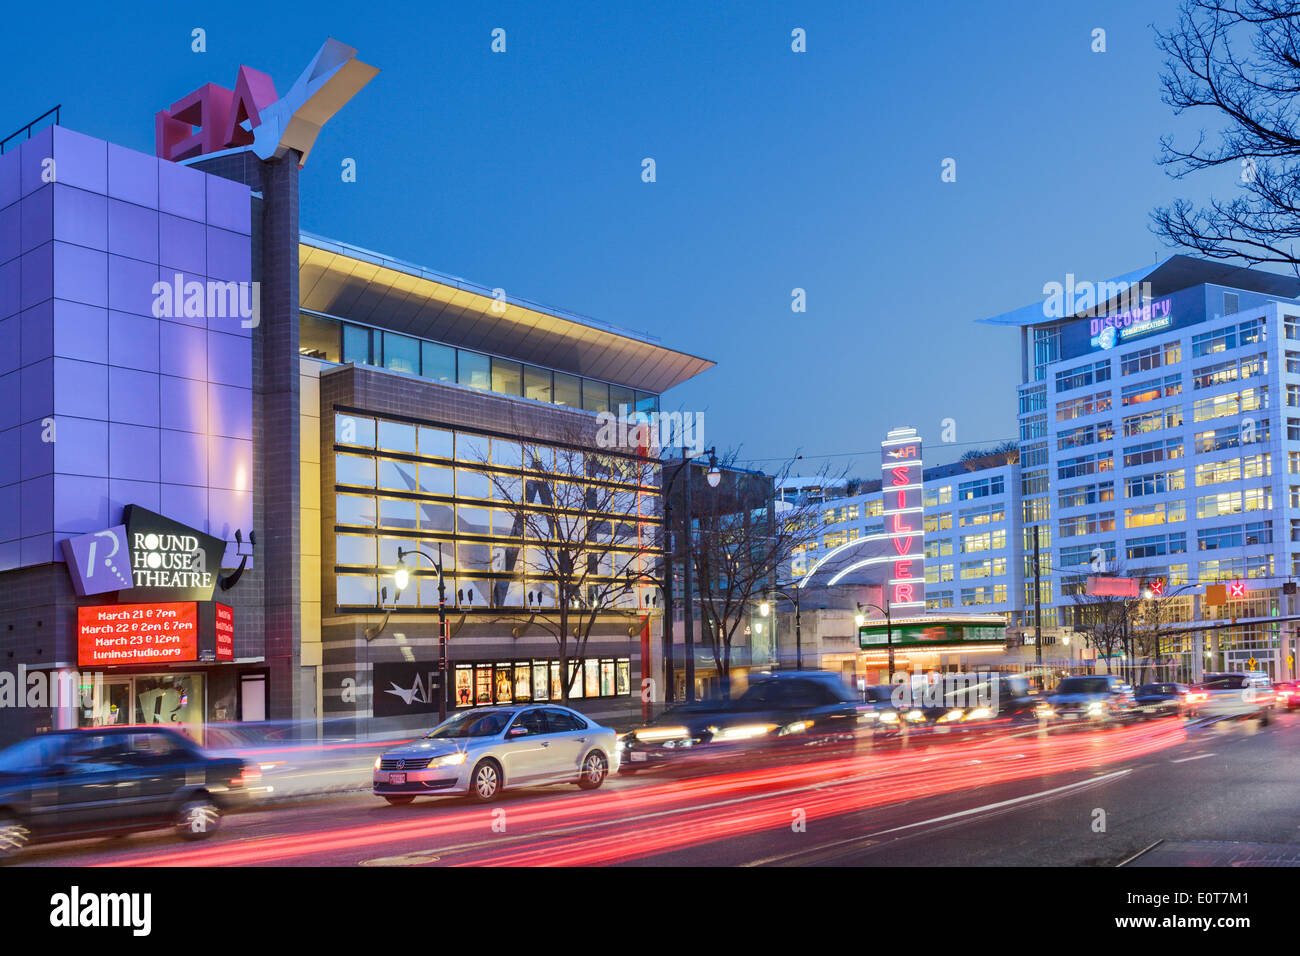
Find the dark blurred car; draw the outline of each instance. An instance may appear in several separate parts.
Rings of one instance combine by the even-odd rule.
[[[1135,696],[1130,685],[1116,674],[1087,676],[1073,676],[1064,678],[1046,698],[1045,716],[1064,722],[1090,722],[1095,724],[1108,725],[1132,719],[1137,713]]]
[[[1273,688],[1276,695],[1276,703],[1278,707],[1283,708],[1289,711],[1300,707],[1300,682],[1292,681],[1274,683]]]
[[[656,720],[620,738],[621,772],[628,773],[697,755],[721,756],[781,745],[853,739],[870,727],[873,711],[831,671],[778,671],[752,676],[746,690],[737,700],[712,700],[671,708]]]
[[[1171,682],[1143,684],[1136,690],[1135,699],[1139,714],[1144,717],[1154,717],[1183,714],[1185,700],[1189,689],[1187,685]]]
[[[246,801],[261,771],[237,758],[208,756],[186,736],[172,730],[150,727],[117,727],[54,732],[36,736],[0,751],[0,859],[13,857],[30,841],[74,838],[172,826],[183,840],[208,838],[218,830],[223,812]]]

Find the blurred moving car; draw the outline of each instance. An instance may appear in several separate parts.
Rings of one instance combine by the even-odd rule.
[[[385,752],[374,761],[372,792],[392,804],[409,804],[416,796],[466,794],[481,802],[491,802],[505,789],[571,782],[586,790],[599,788],[609,773],[617,771],[619,757],[615,732],[566,707],[551,705],[478,708],[456,713],[418,740]]]
[[[1284,707],[1288,712],[1300,706],[1300,682],[1292,681],[1274,683],[1273,688],[1276,698],[1276,705],[1280,708]]]
[[[699,754],[717,756],[729,753],[750,752],[761,747],[854,739],[870,729],[878,713],[872,705],[863,704],[838,674],[826,671],[794,670],[753,675],[744,693],[734,700],[712,700],[678,706],[621,738],[623,772],[633,773],[650,766]]]
[[[1108,725],[1134,718],[1137,712],[1135,696],[1130,685],[1117,675],[1066,676],[1046,698],[1046,706],[1042,712],[1045,717],[1067,722],[1089,721],[1095,724]]]
[[[1149,717],[1176,715],[1182,714],[1188,687],[1184,684],[1169,682],[1151,683],[1140,686],[1135,693],[1135,699],[1140,716]]]
[[[169,729],[129,726],[53,732],[36,736],[0,751],[0,859],[12,857],[31,841],[63,839],[172,826],[183,840],[208,839],[219,829],[223,812],[248,802],[261,773],[238,758],[209,756],[186,736]]]
[[[1188,710],[1199,717],[1255,719],[1264,727],[1270,722],[1276,699],[1269,676],[1265,672],[1251,671],[1239,671],[1224,673],[1206,673],[1201,682],[1189,690],[1186,700]]]

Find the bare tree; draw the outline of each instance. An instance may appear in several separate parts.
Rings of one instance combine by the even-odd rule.
[[[1223,124],[1217,137],[1207,138],[1204,130],[1191,147],[1177,147],[1172,136],[1162,137],[1160,161],[1175,178],[1218,167],[1240,167],[1240,195],[1227,199],[1215,198],[1200,209],[1184,198],[1153,212],[1153,230],[1170,242],[1211,258],[1285,264],[1300,273],[1294,242],[1300,234],[1300,134],[1297,130],[1300,86],[1300,3],[1295,0],[1183,0],[1177,26],[1167,32],[1157,31],[1157,46],[1167,57],[1162,79],[1164,100],[1177,114],[1208,109]]]
[[[489,475],[496,514],[509,516],[516,545],[493,547],[492,568],[499,573],[493,582],[492,606],[513,611],[502,617],[517,622],[516,634],[536,625],[555,639],[560,665],[562,698],[567,701],[581,669],[569,662],[583,660],[591,633],[600,621],[625,625],[638,613],[644,578],[657,568],[661,535],[657,521],[660,475],[658,462],[645,456],[592,450],[591,437],[578,422],[561,432],[556,442],[522,444],[523,470],[502,467],[495,440]],[[489,465],[488,455],[480,455],[479,460]]]
[[[822,504],[802,502],[777,510],[773,491],[788,476],[792,461],[775,476],[734,469],[735,452],[720,459],[723,477],[717,490],[696,496],[692,509],[696,525],[691,554],[701,625],[701,640],[713,658],[723,696],[729,696],[734,644],[755,603],[774,585],[796,549],[817,537]]]

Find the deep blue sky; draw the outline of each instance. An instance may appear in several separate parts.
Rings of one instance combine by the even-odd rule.
[[[207,4],[186,13],[171,5],[62,4],[58,10],[24,3],[6,11],[9,65],[0,136],[61,101],[64,125],[152,153],[154,113],[208,80],[231,87],[241,62],[263,69],[284,93],[328,34],[353,45],[382,73],[326,127],[303,174],[302,227],[528,298],[657,335],[668,345],[716,360],[718,367],[668,394],[664,406],[706,412],[706,441],[756,460],[819,455],[876,449],[888,426],[911,423],[936,444],[943,418],[955,418],[959,445],[928,451],[927,462],[950,461],[972,445],[1014,436],[1018,333],[973,322],[1034,301],[1049,280],[1105,279],[1152,262],[1166,251],[1148,229],[1148,211],[1176,196],[1232,191],[1239,171],[1229,169],[1180,185],[1154,164],[1159,134],[1179,128],[1160,98],[1152,25],[1173,22],[1174,0],[1078,4],[689,2],[548,4],[475,2],[392,4],[320,0],[287,14],[289,3]],[[874,474],[878,457],[840,458],[834,465]],[[342,158],[357,159],[358,183],[341,182]],[[193,27],[207,29],[207,53],[190,52]],[[505,55],[488,49],[495,26],[508,31]],[[656,159],[658,182],[641,182],[642,157]],[[1091,53],[1091,30],[1106,29],[1107,53]],[[794,27],[806,29],[808,53],[790,51]],[[957,160],[957,183],[941,183],[941,161]],[[795,286],[807,290],[807,313],[789,308]]]

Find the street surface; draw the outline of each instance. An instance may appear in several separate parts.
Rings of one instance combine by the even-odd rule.
[[[23,865],[218,866],[222,865],[401,866],[502,865],[1021,865],[1224,864],[1249,854],[1275,863],[1300,861],[1300,822],[1295,813],[1295,792],[1300,776],[1300,715],[1282,715],[1264,729],[1252,723],[1189,724],[1172,717],[1112,730],[1005,734],[985,739],[940,738],[900,749],[800,754],[777,765],[700,768],[692,777],[652,773],[618,776],[593,793],[567,785],[505,793],[497,803],[479,806],[464,798],[429,798],[398,808],[368,794],[348,793],[280,804],[227,817],[221,832],[204,843],[182,843],[165,830],[125,837],[31,847]]]

